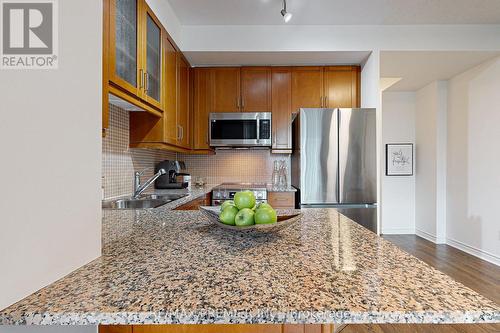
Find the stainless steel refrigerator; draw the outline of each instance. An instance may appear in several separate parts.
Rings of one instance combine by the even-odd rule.
[[[377,228],[376,221],[377,186],[376,149],[376,109],[313,109],[303,108],[293,122],[293,147],[291,175],[292,185],[298,189],[297,195],[300,207],[336,207],[342,213],[375,232]]]

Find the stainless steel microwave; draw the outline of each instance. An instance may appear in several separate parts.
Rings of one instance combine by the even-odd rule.
[[[270,112],[259,112],[255,113],[243,112],[233,112],[229,113],[210,113],[209,122],[209,130],[210,146],[215,147],[271,147],[272,143],[271,132],[272,125]]]

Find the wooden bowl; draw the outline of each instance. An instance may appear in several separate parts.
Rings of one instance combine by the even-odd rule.
[[[228,225],[223,223],[219,220],[220,206],[203,206],[199,208],[202,213],[215,225],[224,229],[231,230],[236,232],[259,233],[272,233],[277,232],[286,228],[298,222],[302,218],[302,213],[293,214],[289,215],[277,215],[277,222],[272,224],[258,224],[247,226],[238,226]]]

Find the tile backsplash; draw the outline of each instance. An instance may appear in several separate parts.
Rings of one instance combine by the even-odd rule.
[[[273,165],[275,160],[287,160],[288,171],[290,168],[290,159],[289,155],[275,154],[271,154],[269,150],[218,150],[216,155],[196,155],[178,154],[179,159],[185,161],[187,170],[192,176],[193,181],[198,177],[202,177],[208,184],[217,184],[225,182],[245,182],[268,183],[272,182]]]
[[[187,170],[192,176],[193,181],[198,177],[202,177],[208,184],[219,184],[225,182],[256,182],[271,183],[274,160],[286,160],[290,171],[290,156],[283,154],[271,154],[269,150],[218,150],[216,155],[200,155],[178,154],[171,152],[157,150],[135,149],[129,148],[129,112],[110,104],[109,115],[109,126],[107,134],[102,143],[102,170],[104,194],[105,199],[131,194],[133,185],[133,175],[134,171],[152,167],[158,162],[167,159],[177,159],[185,161]],[[145,179],[153,175],[152,169],[144,174]]]
[[[176,159],[176,153],[157,150],[135,149],[129,148],[129,112],[110,104],[109,115],[109,126],[107,134],[102,143],[102,170],[104,193],[105,199],[131,194],[133,186],[133,173],[137,171],[152,167],[158,162],[167,159]],[[152,176],[155,170],[149,170],[142,176],[146,179]]]

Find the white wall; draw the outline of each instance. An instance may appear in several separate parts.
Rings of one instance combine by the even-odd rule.
[[[381,170],[380,165],[382,149],[381,149],[382,135],[381,137],[382,127],[381,100],[380,79],[380,53],[378,50],[374,50],[362,66],[361,77],[361,108],[376,108],[376,125],[377,159],[377,179],[377,202],[378,206],[377,213],[377,234],[380,234],[380,227],[382,204],[381,185],[380,178]]]
[[[178,18],[167,0],[146,0],[147,4],[148,4],[167,31],[172,38],[178,46],[182,49],[182,41],[181,39],[182,27]]]
[[[416,164],[415,172],[416,176],[415,195],[415,226],[417,235],[438,243],[445,243],[446,208],[445,203],[446,199],[446,117],[447,107],[446,103],[447,81],[436,81],[417,91],[416,96],[416,114],[415,118],[416,152],[415,156]]]
[[[51,283],[100,255],[101,210],[100,206],[101,140],[100,136],[101,116],[102,1],[98,0],[82,1],[59,1],[59,70],[20,70],[0,71],[0,136],[2,159],[0,170],[2,176],[0,234],[0,305],[1,309]]]
[[[500,265],[500,220],[498,210],[500,199],[500,173],[498,167],[500,163],[500,57],[481,65],[455,77],[449,81],[448,105],[448,154],[447,183],[447,243]]]
[[[323,25],[309,26],[287,25],[250,26],[246,25],[205,25],[182,26],[182,51],[335,51],[400,50],[500,50],[500,25],[445,25],[393,26],[333,26]]]
[[[415,122],[416,92],[383,92],[382,97],[382,144],[383,148],[382,165],[382,173],[381,180],[382,184],[383,210],[381,216],[381,234],[411,234],[415,233],[415,176],[405,176],[391,177],[385,175],[385,145],[389,143],[411,143],[415,144]]]

